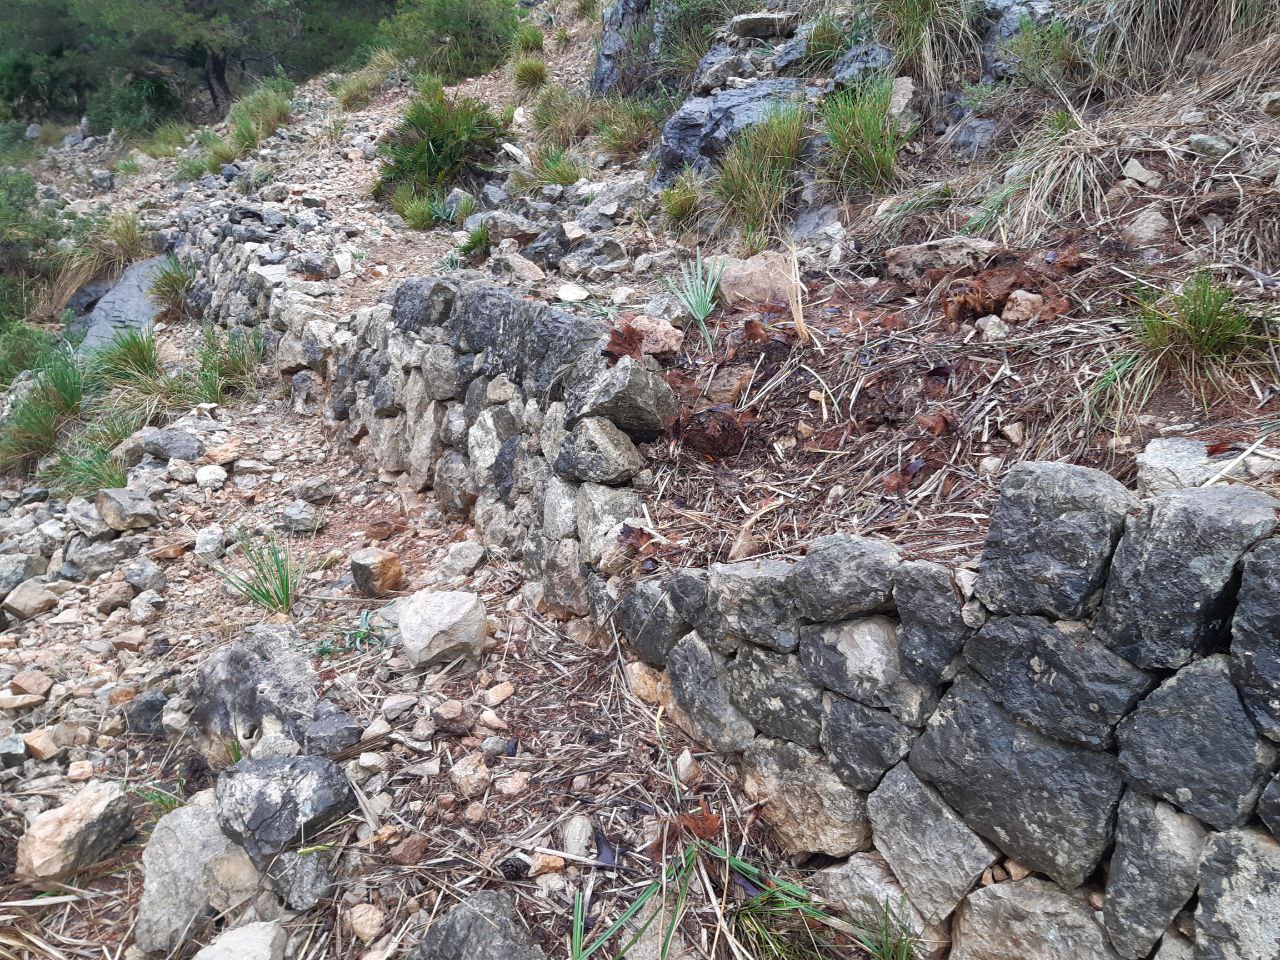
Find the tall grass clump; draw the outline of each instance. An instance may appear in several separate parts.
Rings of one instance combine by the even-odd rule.
[[[189,130],[188,126],[180,121],[169,121],[162,124],[138,142],[138,147],[141,151],[154,158],[166,158],[176,156],[185,146]]]
[[[530,119],[533,127],[544,141],[561,146],[568,146],[588,136],[594,129],[600,112],[598,103],[586,93],[555,84],[549,84],[542,89],[533,104],[530,114]]]
[[[831,70],[841,55],[861,39],[861,29],[852,29],[838,17],[829,12],[823,12],[814,23],[806,40],[804,66],[810,72],[820,74]]]
[[[295,558],[291,547],[286,541],[283,545],[273,536],[260,543],[243,534],[238,541],[242,563],[239,569],[233,570],[221,565],[217,569],[219,574],[232,589],[254,603],[272,612],[285,613],[290,611],[298,597],[306,574],[306,563],[302,558]]]
[[[601,146],[607,151],[617,156],[628,157],[635,156],[648,148],[658,135],[661,117],[661,106],[653,101],[628,98],[616,98],[604,102],[597,128]]]
[[[515,0],[401,0],[395,16],[384,24],[384,30],[397,54],[416,60],[420,68],[439,74],[448,84],[485,73],[497,67],[507,58],[520,21]]]
[[[166,315],[175,318],[185,318],[189,311],[188,297],[195,283],[195,270],[193,266],[181,260],[175,255],[171,253],[166,256],[164,264],[154,274],[148,293],[151,299],[158,304]]]
[[[15,401],[8,420],[0,431],[0,468],[10,470],[29,466],[55,449],[65,426],[79,415],[84,394],[83,372],[75,354],[67,349],[62,348],[48,351],[32,370],[32,385]]]
[[[910,139],[911,131],[890,115],[893,95],[893,82],[887,78],[867,78],[827,98],[820,109],[820,122],[827,141],[826,163],[832,179],[847,192],[869,191],[886,186],[894,180],[898,151]]]
[[[506,126],[483,101],[468,97],[450,98],[441,91],[417,97],[409,106],[402,121],[380,148],[383,164],[375,191],[377,195],[386,197],[406,183],[416,194],[428,194],[443,185],[461,180],[483,168],[499,149]]]
[[[531,172],[533,181],[540,185],[549,185],[570,186],[587,176],[589,172],[586,164],[567,150],[555,145],[546,145],[535,150],[531,158]]]
[[[40,312],[55,314],[84,283],[99,277],[114,278],[126,267],[148,255],[151,249],[149,238],[133,211],[121,210],[103,218],[87,220],[78,225],[76,234],[69,245],[61,247],[50,256],[51,277],[43,292]]]
[[[702,211],[706,189],[706,179],[692,168],[685,168],[669,186],[660,192],[659,201],[664,213],[673,226],[682,227],[696,222]]]
[[[390,202],[393,210],[404,219],[409,228],[417,230],[427,230],[450,219],[444,190],[438,189],[425,193],[417,193],[410,184],[402,183],[391,193]]]
[[[512,48],[516,54],[527,54],[541,52],[544,48],[544,38],[542,32],[536,25],[529,23],[522,23],[515,29],[512,40]]]
[[[402,68],[401,61],[391,50],[377,49],[370,56],[365,66],[339,81],[333,88],[333,93],[344,111],[356,110],[368,105],[376,94],[385,87],[390,76]]]
[[[512,76],[516,90],[523,96],[529,96],[535,93],[548,83],[549,75],[549,69],[545,61],[537,56],[528,56],[515,60],[512,65]]]
[[[970,23],[970,3],[966,0],[867,0],[864,6],[866,22],[874,26],[884,44],[894,51],[898,69],[907,72],[919,83],[926,101],[938,105],[948,84],[980,62],[980,39]]]
[[[732,17],[756,9],[757,5],[749,0],[669,0],[663,11],[661,37],[658,44],[658,68],[666,77],[687,81],[691,79],[699,63],[710,49],[715,32]],[[643,55],[648,56],[647,47]]]
[[[1217,283],[1208,269],[1201,269],[1186,280],[1178,291],[1162,297],[1149,297],[1140,301],[1134,323],[1134,335],[1144,350],[1157,359],[1168,359],[1180,365],[1202,365],[1215,366],[1228,363],[1244,351],[1259,332],[1259,320],[1242,307],[1235,291],[1227,285]]]
[[[750,245],[761,246],[781,231],[796,184],[796,176],[807,133],[807,116],[803,105],[778,106],[760,122],[740,132],[724,154],[719,171],[712,184],[712,191],[723,206],[727,219],[740,229]]]
[[[193,395],[196,403],[222,403],[232,397],[249,393],[257,385],[258,367],[262,357],[263,345],[261,333],[256,328],[225,333],[212,326],[204,330],[201,346],[197,352]]]
[[[1065,87],[1085,78],[1089,57],[1069,25],[1065,20],[1055,20],[1039,25],[1029,16],[1022,16],[1017,32],[1001,45],[1001,49],[1005,56],[1013,60],[1017,66],[1015,83],[1056,93],[1065,92]]]

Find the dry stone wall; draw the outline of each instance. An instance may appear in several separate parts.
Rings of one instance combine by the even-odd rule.
[[[440,510],[473,521],[488,547],[520,559],[553,613],[615,620],[637,659],[664,671],[675,717],[701,742],[738,759],[746,794],[762,803],[781,843],[797,857],[840,858],[815,874],[819,890],[863,921],[879,922],[887,903],[920,938],[924,955],[955,960],[1276,960],[1280,949],[1280,545],[1276,500],[1242,485],[1173,489],[1143,500],[1106,474],[1066,464],[1024,463],[1009,472],[976,573],[902,557],[885,543],[843,535],[821,537],[801,560],[754,559],[625,585],[619,574],[634,567],[621,531],[645,524],[645,444],[675,410],[675,400],[652,360],[605,360],[603,322],[530,300],[477,274],[458,272],[404,282],[386,302],[335,316],[330,285],[305,278],[261,232],[262,218],[221,212],[181,224],[188,256],[200,263],[207,315],[224,323],[261,325],[298,410],[323,416],[379,470],[416,490],[433,490]]]

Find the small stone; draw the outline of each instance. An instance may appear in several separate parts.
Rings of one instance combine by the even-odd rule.
[[[680,782],[686,786],[696,786],[701,778],[701,768],[689,749],[685,748],[676,759],[675,768],[676,775]]]
[[[123,570],[125,581],[132,587],[140,592],[148,590],[162,592],[166,586],[166,578],[164,572],[153,560],[145,556],[135,558],[124,565]]]
[[[528,791],[531,780],[530,774],[523,771],[499,778],[494,782],[494,789],[500,796],[509,797],[520,796]]]
[[[1188,139],[1188,147],[1195,154],[1210,159],[1221,159],[1231,153],[1233,149],[1231,143],[1224,138],[1219,136],[1198,133],[1191,135]]]
[[[16,692],[44,698],[53,686],[53,680],[43,673],[37,670],[23,670],[13,675],[9,682],[10,688]]]
[[[116,488],[99,490],[96,500],[96,508],[106,524],[113,530],[122,532],[149,527],[160,520],[157,504],[140,491],[127,488]]]
[[[1044,299],[1042,295],[1023,290],[1014,290],[1008,297],[1004,308],[1001,314],[1001,320],[1006,324],[1015,325],[1030,322],[1038,317],[1044,305]]]
[[[450,781],[464,798],[474,798],[483,795],[493,781],[492,773],[486,764],[483,754],[477,752],[466,756],[454,763],[449,772]]]
[[[565,860],[560,856],[544,853],[534,853],[529,870],[529,877],[535,877],[550,873],[558,873],[563,871],[565,867]]]
[[[1035,878],[1028,878],[1018,882],[1000,883],[982,888],[970,895],[957,911],[953,933],[955,947],[949,960],[1120,960],[1109,944],[1094,911],[1083,896],[1069,894],[1049,883]]]
[[[40,761],[53,760],[66,751],[66,747],[56,742],[47,728],[41,728],[22,735],[22,739],[28,754],[34,759]]]
[[[2,607],[5,612],[21,620],[27,620],[46,612],[57,606],[58,597],[35,580],[28,580],[10,592],[4,600]]]
[[[268,921],[259,921],[223,931],[215,941],[195,954],[194,960],[283,960],[288,937],[285,930],[279,923]]]
[[[509,681],[504,681],[485,691],[484,698],[485,702],[488,707],[496,707],[504,702],[513,695],[515,688],[513,684]]]
[[[999,317],[993,316],[986,316],[975,321],[975,325],[982,334],[983,341],[988,343],[1006,340],[1011,332],[1011,327]]]
[[[431,718],[438,729],[445,732],[462,735],[469,734],[475,722],[472,712],[465,704],[456,700],[447,700],[431,709]]]
[[[418,704],[418,697],[414,694],[407,693],[403,694],[394,694],[389,696],[383,701],[381,709],[384,716],[388,721],[394,721],[412,712]]]
[[[46,889],[71,880],[80,872],[113,852],[133,832],[128,797],[117,783],[93,782],[81,789],[71,801],[59,807],[41,813],[30,824],[18,843],[16,875],[32,885]]]
[[[367,597],[380,597],[400,589],[404,582],[404,574],[398,555],[372,546],[355,552],[350,556],[350,570],[357,589]]]
[[[228,472],[222,467],[215,464],[200,466],[195,472],[195,482],[200,489],[212,491],[220,490],[225,484],[228,478]]]
[[[159,617],[166,604],[165,598],[159,593],[153,590],[148,590],[137,595],[129,604],[130,619],[134,624],[145,625],[155,622]]]
[[[421,590],[396,604],[403,654],[415,667],[425,667],[448,662],[459,658],[476,659],[480,654],[488,634],[485,606],[479,596],[471,592]]]
[[[216,561],[223,557],[225,553],[226,534],[223,528],[217,525],[210,525],[197,530],[194,547],[194,552],[197,558],[209,563]]]
[[[280,526],[290,532],[306,534],[316,533],[326,524],[321,510],[309,502],[299,499],[292,502],[281,514]]]
[[[591,295],[590,291],[578,284],[574,283],[564,283],[559,286],[557,290],[557,297],[561,302],[570,303],[576,303],[583,302],[589,299]]]
[[[370,944],[381,934],[386,925],[387,915],[384,909],[374,904],[368,903],[359,903],[350,908],[347,915],[347,923],[352,933],[364,944]]]

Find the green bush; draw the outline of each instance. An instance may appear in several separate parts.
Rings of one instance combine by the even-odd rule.
[[[751,245],[761,247],[768,237],[778,235],[796,184],[795,178],[807,133],[807,116],[803,105],[777,106],[764,120],[740,132],[726,152],[712,187],[714,194],[721,202],[729,220],[738,227]]]
[[[529,23],[519,24],[513,35],[513,49],[518,53],[526,54],[540,52],[544,47],[544,38],[542,32],[536,25]]]
[[[549,72],[546,62],[539,57],[532,56],[519,59],[512,64],[512,74],[516,90],[523,96],[530,96],[547,84]]]
[[[446,82],[452,83],[488,72],[498,66],[506,59],[519,23],[516,0],[404,0],[396,15],[383,24],[384,32],[400,56],[414,58],[420,67],[439,74]]]
[[[506,126],[483,101],[472,98],[450,98],[441,93],[419,97],[410,104],[401,123],[380,148],[383,164],[376,190],[377,194],[386,197],[406,183],[417,194],[428,194],[443,185],[460,180],[490,161],[500,145]]]
[[[887,185],[894,179],[898,151],[910,137],[910,131],[889,115],[893,92],[893,82],[885,78],[869,78],[827,98],[821,109],[821,123],[828,142],[827,166],[834,180],[847,191],[868,190]]]
[[[169,80],[159,75],[136,74],[125,78],[113,78],[99,88],[89,97],[85,115],[91,132],[96,135],[104,135],[115,129],[118,137],[130,140],[142,137],[166,121],[180,115],[181,102],[175,88]]]

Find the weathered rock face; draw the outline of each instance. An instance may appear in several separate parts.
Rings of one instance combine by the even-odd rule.
[[[239,843],[260,867],[264,867],[270,859],[290,846],[313,836],[357,805],[353,789],[342,769],[322,756],[303,756],[242,760],[219,776],[216,788],[217,821],[223,832]]]
[[[635,654],[644,661],[656,666],[664,665],[669,651],[676,642],[690,631],[690,626],[676,611],[666,590],[657,581],[649,580],[635,584],[626,594],[618,610],[619,626]]]
[[[16,877],[36,887],[51,887],[72,881],[76,874],[112,853],[132,832],[131,816],[127,797],[118,784],[94,782],[85,786],[67,803],[39,814],[25,832],[18,843]]]
[[[898,652],[896,624],[887,617],[878,616],[836,624],[803,628],[800,659],[808,676],[818,685],[872,707],[887,710],[904,724],[919,725],[925,721],[935,702],[932,688],[913,683],[902,675]]]
[[[743,645],[727,669],[727,682],[731,698],[740,710],[764,736],[782,738],[809,748],[818,747],[822,718],[822,692],[804,676],[795,658]]]
[[[980,564],[977,594],[994,611],[1011,614],[1038,614],[1063,619],[1078,619],[1088,612],[1107,575],[1107,566],[1128,512],[1137,501],[1117,480],[1099,471],[1065,464],[1026,463],[1013,466],[1003,483]]]
[[[879,929],[885,920],[886,904],[892,909],[894,917],[903,928],[912,935],[921,960],[938,960],[945,955],[950,942],[946,924],[930,924],[910,901],[905,891],[883,858],[877,852],[853,853],[845,863],[818,871],[813,878],[814,890],[850,917],[852,921],[873,930]]]
[[[829,693],[824,699],[820,743],[829,757],[838,776],[851,786],[867,791],[874,789],[887,771],[907,755],[919,732],[899,722],[887,711],[873,709],[855,701]]]
[[[545,953],[535,945],[517,918],[515,903],[511,895],[483,890],[469,896],[432,925],[417,948],[409,956],[415,960],[545,960]]]
[[[1116,847],[1111,862],[1103,914],[1104,927],[1116,952],[1132,960],[1147,956],[1195,890],[1207,832],[1198,821],[1163,802],[1128,791],[1120,803],[1117,820]]]
[[[1245,823],[1270,775],[1278,756],[1276,747],[1258,735],[1230,679],[1230,661],[1225,655],[1217,655],[1186,667],[1160,685],[1117,729],[1120,765],[1128,782],[1138,790],[1160,796],[1220,830]]]
[[[462,591],[441,591],[421,590],[396,604],[402,651],[414,666],[425,667],[448,662],[458,658],[476,659],[487,637],[487,625],[484,603],[476,594]]]
[[[761,737],[744,750],[742,760],[742,786],[748,797],[754,802],[763,803],[763,812],[785,849],[792,854],[825,852],[838,857],[870,848],[871,832],[866,813],[866,795],[849,787],[838,778],[821,755],[789,742]]]
[[[837,622],[884,611],[889,605],[895,572],[900,563],[898,551],[887,544],[866,538],[835,534],[816,539],[810,545],[805,557],[794,566],[789,575],[789,586],[796,599],[796,606],[801,616],[814,622]]]
[[[1260,818],[1276,838],[1280,840],[1280,774],[1277,774],[1263,791],[1258,804],[1258,814]]]
[[[1196,911],[1196,960],[1252,960],[1256,958],[1280,956],[1280,842],[1257,829],[1240,829],[1209,835],[1200,868],[1199,902]]]
[[[1130,522],[1116,554],[1095,628],[1098,638],[1138,667],[1177,668],[1210,649],[1227,631],[1231,600],[1229,588],[1244,552],[1275,530],[1278,501],[1257,491],[1235,486],[1180,490],[1158,497]]]
[[[920,781],[906,764],[900,764],[887,774],[877,789],[868,796],[868,812],[876,848],[886,860],[903,886],[912,905],[930,922],[942,921],[949,916],[987,868],[998,859],[998,852],[967,827],[935,790]]]
[[[590,417],[579,421],[567,435],[555,462],[555,467],[560,474],[572,480],[592,482],[613,485],[625,483],[644,467],[644,461],[633,443],[610,419]]]
[[[160,308],[149,294],[151,283],[166,261],[165,257],[153,257],[130,265],[120,276],[110,290],[97,303],[88,319],[85,336],[77,350],[86,356],[108,345],[122,332],[129,330],[148,330],[154,322]]]
[[[957,912],[951,960],[1119,960],[1119,956],[1110,946],[1092,909],[1083,897],[1065,892],[1034,877],[988,886],[970,895]]]
[[[1280,740],[1280,540],[1268,540],[1249,553],[1245,561],[1232,628],[1231,654],[1232,675],[1248,713],[1263,734],[1273,741]]]
[[[1037,617],[1017,616],[990,620],[965,647],[966,662],[987,681],[988,688],[1007,711],[1048,736],[1101,749],[1111,743],[1113,728],[1155,683],[1154,677],[1136,668],[1095,640],[1084,625],[1072,622],[1056,623]]]
[[[973,680],[962,676],[943,700],[909,758],[912,771],[933,785],[972,829],[1033,870],[1044,872],[1067,888],[1075,888],[1094,870],[1110,842],[1113,821],[1122,786],[1117,765],[1111,756],[1050,739],[1017,723]]]
[[[718,629],[706,639],[719,649],[729,651],[741,643],[755,643],[783,653],[793,652],[799,644],[799,627],[794,599],[789,588],[790,564],[775,559],[712,565],[707,590],[709,599],[720,619]]]
[[[691,732],[704,743],[722,752],[735,753],[745,749],[755,737],[755,729],[732,703],[727,687],[727,664],[724,657],[710,649],[697,634],[688,634],[675,644],[668,653],[667,666],[674,701],[687,715],[694,728]]]
[[[901,623],[898,631],[899,661],[904,676],[919,684],[936,684],[954,677],[956,663],[969,630],[963,619],[962,605],[951,570],[943,565],[920,561],[909,561],[898,566],[894,574],[893,598]]]

